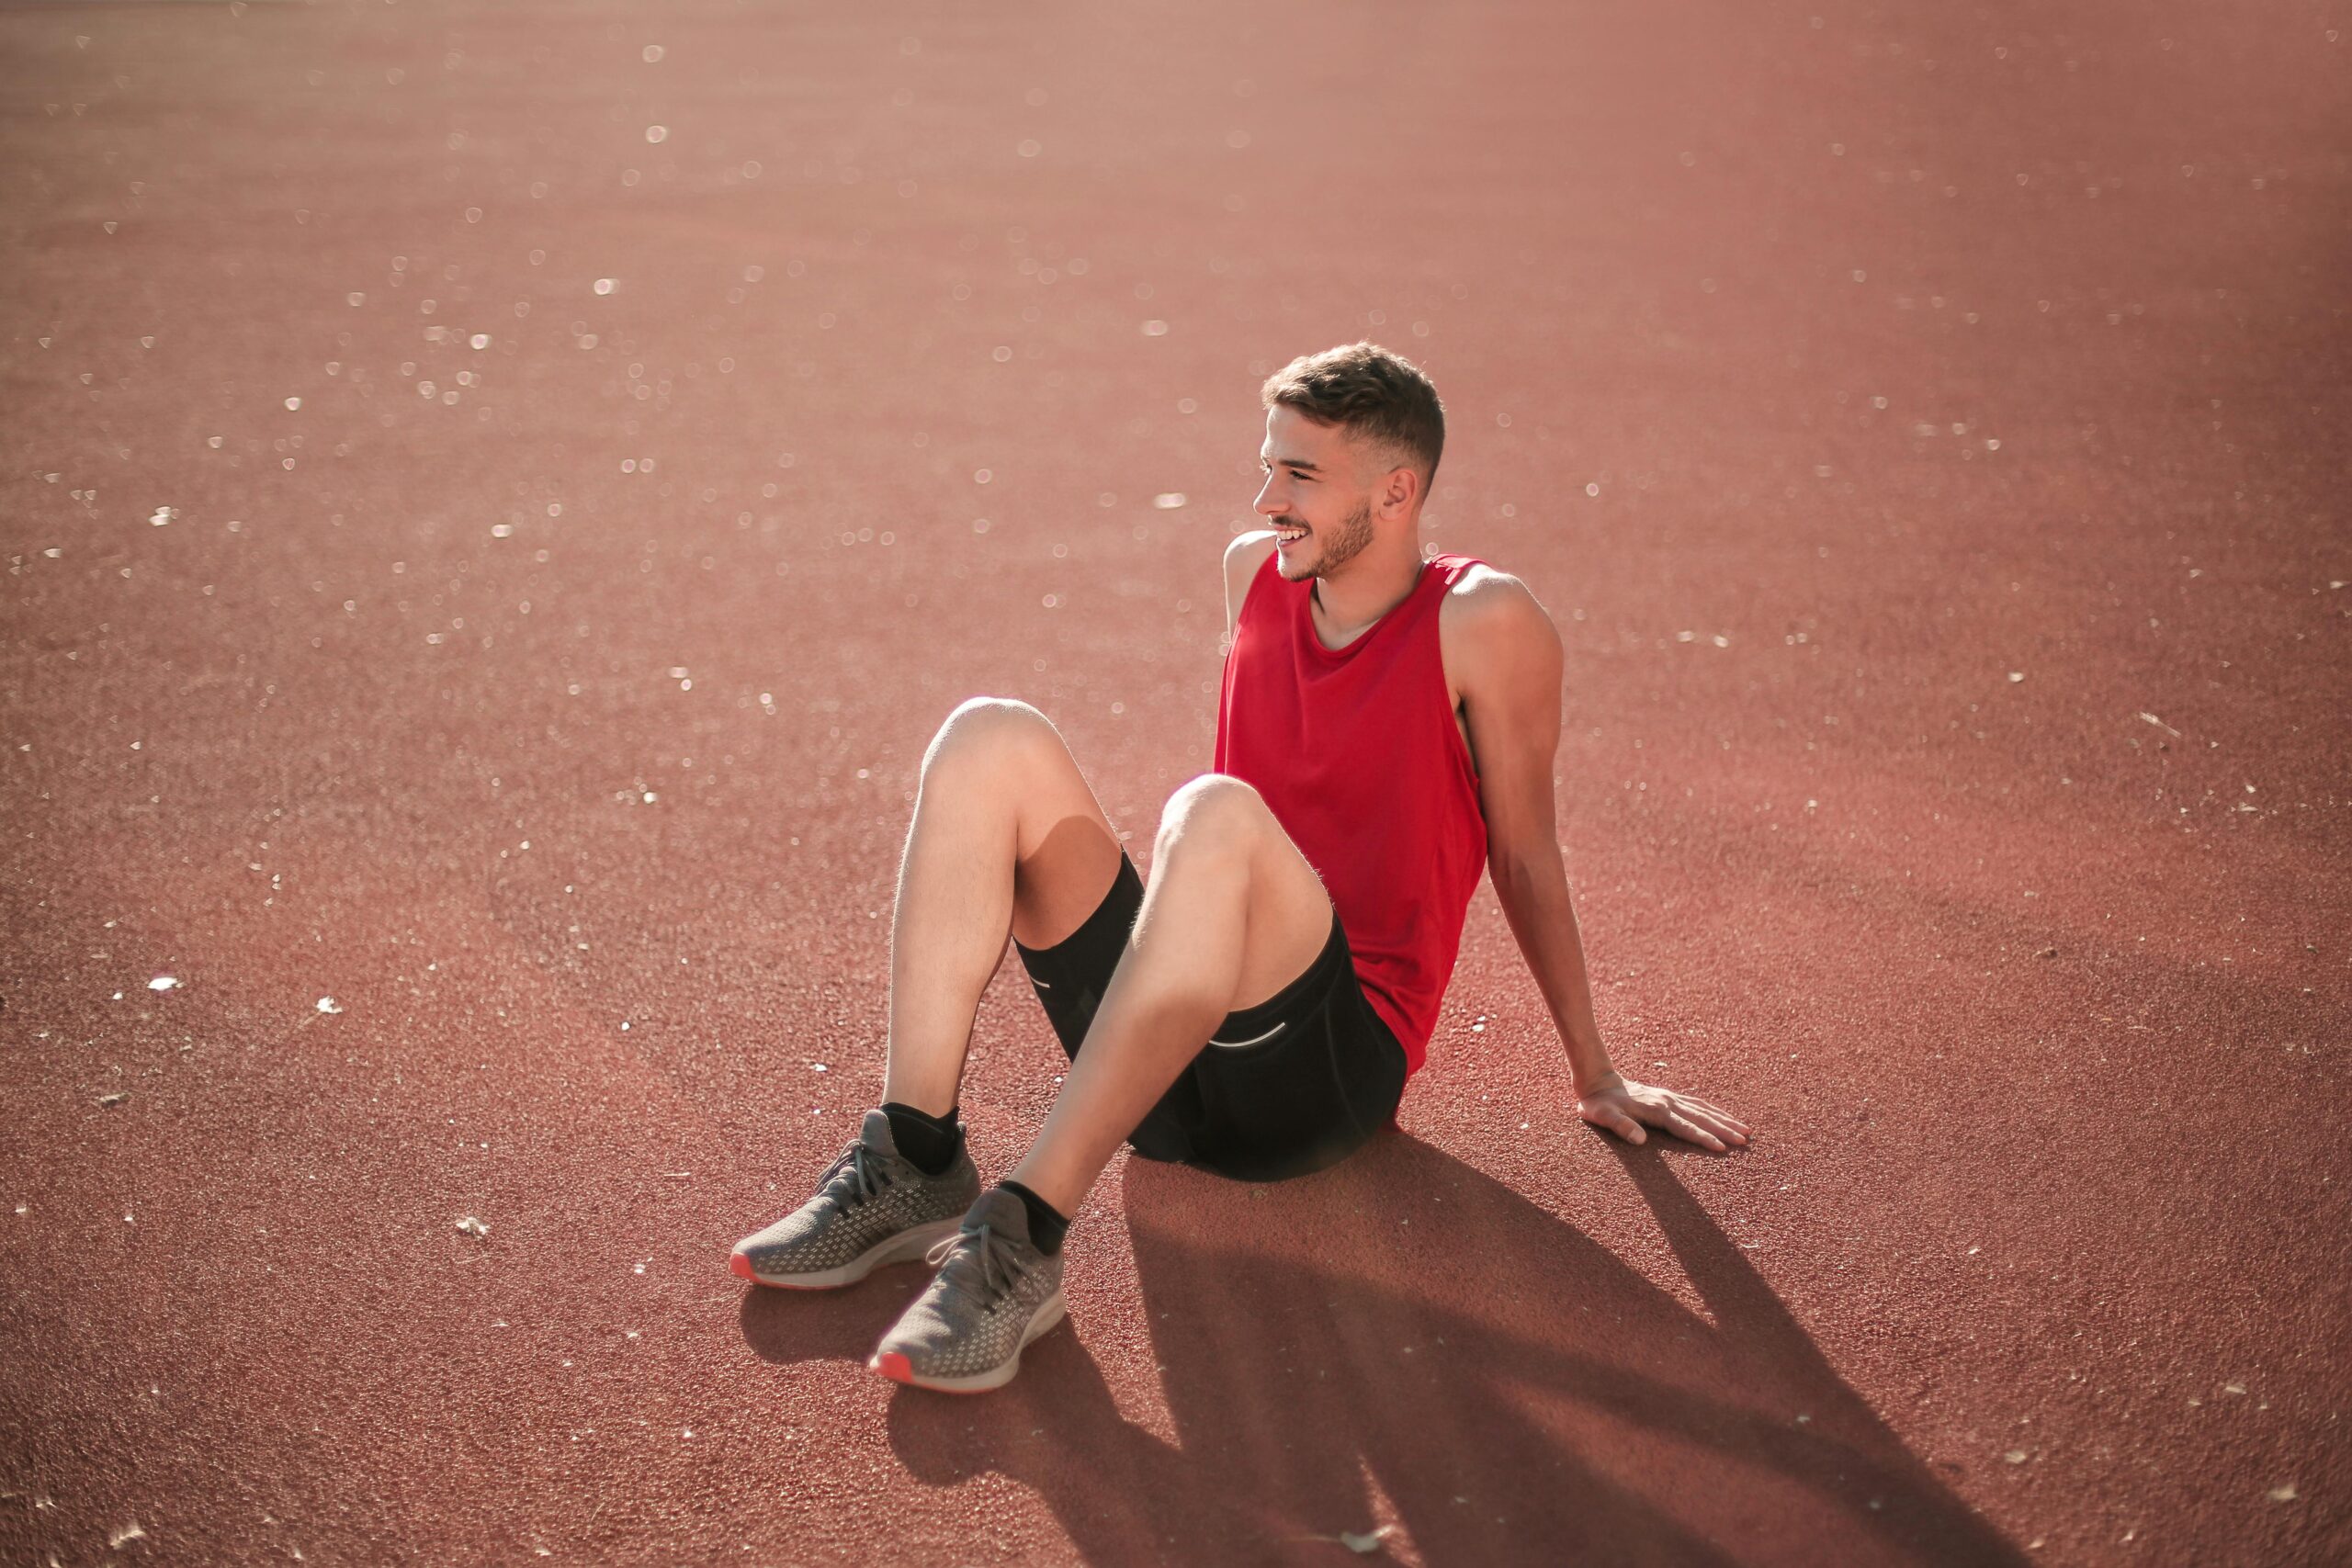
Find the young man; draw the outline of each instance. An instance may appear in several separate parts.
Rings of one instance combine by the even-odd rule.
[[[882,1341],[867,1365],[898,1382],[963,1393],[1001,1386],[1016,1372],[1021,1350],[1063,1315],[1061,1245],[1069,1219],[1118,1145],[1247,1180],[1280,1179],[1329,1167],[1389,1123],[1407,1079],[1422,1064],[1479,874],[1488,874],[1566,1048],[1581,1117],[1639,1144],[1651,1125],[1717,1150],[1747,1142],[1746,1125],[1706,1100],[1629,1081],[1611,1068],[1599,1035],[1555,831],[1552,766],[1561,730],[1562,644],[1546,613],[1519,581],[1464,556],[1421,557],[1418,524],[1442,447],[1442,408],[1428,378],[1400,356],[1364,342],[1298,359],[1265,382],[1264,484],[1255,506],[1272,527],[1238,536],[1225,552],[1229,633],[1213,771],[1181,786],[1165,807],[1147,887],[1051,723],[1023,703],[975,698],[952,714],[925,755],[895,908],[884,1099],[803,1207],[734,1247],[732,1272],[761,1283],[813,1290],[850,1284],[881,1264],[923,1257],[944,1266]],[[983,1192],[956,1116],[958,1087],[977,1002],[1001,961],[1009,931],[1071,1064],[1039,1137],[1005,1179]]]

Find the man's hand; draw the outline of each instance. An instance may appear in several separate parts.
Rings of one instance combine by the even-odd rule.
[[[1580,1096],[1578,1109],[1583,1120],[1610,1131],[1638,1145],[1647,1141],[1644,1124],[1655,1126],[1717,1152],[1724,1152],[1727,1145],[1745,1145],[1748,1141],[1748,1127],[1718,1106],[1696,1097],[1628,1080],[1613,1072],[1604,1075],[1593,1088]]]

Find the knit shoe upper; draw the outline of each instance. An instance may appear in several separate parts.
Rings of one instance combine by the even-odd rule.
[[[1044,1255],[1029,1239],[1026,1210],[1018,1195],[999,1186],[987,1191],[969,1208],[957,1232],[934,1248],[931,1259],[944,1264],[927,1290],[909,1306],[867,1362],[870,1368],[895,1381],[943,1391],[967,1393],[1000,1387],[1017,1373],[1022,1348],[1062,1320],[1063,1257]]]
[[[959,1147],[955,1162],[941,1176],[928,1176],[898,1152],[886,1113],[876,1110],[865,1112],[859,1134],[823,1173],[817,1193],[793,1213],[736,1244],[730,1262],[731,1272],[761,1283],[804,1289],[831,1288],[854,1282],[885,1263],[912,1260],[958,1230],[958,1220],[980,1190],[978,1173],[967,1151]]]

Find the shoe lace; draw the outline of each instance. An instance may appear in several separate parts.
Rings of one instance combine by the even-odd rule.
[[[1011,1239],[999,1235],[988,1223],[967,1226],[933,1246],[926,1255],[926,1262],[935,1268],[944,1264],[938,1278],[978,1296],[984,1304],[991,1305],[1012,1293],[1037,1266],[1021,1255]]]
[[[895,1178],[880,1153],[859,1140],[853,1140],[822,1176],[821,1190],[846,1208],[864,1201],[891,1184]]]

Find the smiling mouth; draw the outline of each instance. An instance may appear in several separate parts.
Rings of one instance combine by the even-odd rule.
[[[1297,542],[1306,536],[1307,529],[1286,530],[1278,527],[1276,531],[1279,543],[1283,544]]]

